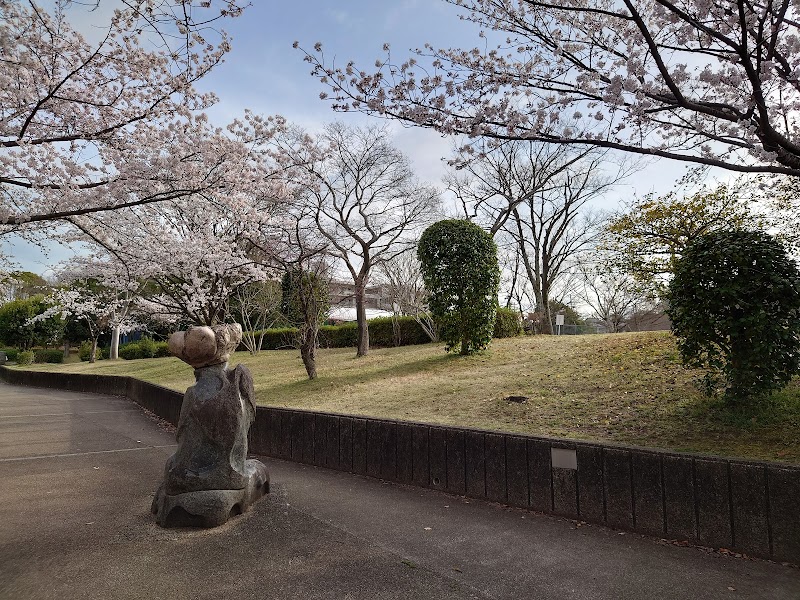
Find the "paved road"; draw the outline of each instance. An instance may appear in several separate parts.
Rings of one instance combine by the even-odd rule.
[[[692,548],[681,548],[638,535],[627,534],[448,495],[270,459],[273,493],[244,515],[215,530],[163,530],[155,525],[149,513],[150,499],[159,482],[164,461],[173,451],[174,435],[123,398],[0,385],[0,599],[162,599],[405,598],[658,599],[800,599],[800,571],[774,563],[739,559]]]

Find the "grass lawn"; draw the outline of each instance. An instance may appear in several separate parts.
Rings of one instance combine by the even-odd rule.
[[[440,344],[371,350],[367,357],[356,359],[354,349],[320,350],[318,361],[319,379],[307,380],[297,351],[266,351],[256,356],[236,352],[230,364],[243,363],[252,370],[259,404],[298,408],[572,438],[607,441],[721,455],[800,463],[800,385],[796,380],[789,388],[771,398],[767,407],[742,415],[723,410],[717,400],[705,397],[694,384],[699,375],[681,367],[672,335],[667,332],[574,336],[538,336],[495,340],[487,352],[469,358],[445,354]],[[191,369],[176,358],[32,366],[36,370],[130,375],[182,391],[194,382]],[[518,404],[504,400],[510,396],[527,396],[528,401]]]

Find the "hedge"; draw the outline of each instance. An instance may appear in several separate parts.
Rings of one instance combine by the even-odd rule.
[[[430,339],[413,317],[400,317],[396,319],[399,340],[395,340],[394,320],[391,316],[369,320],[370,347],[389,347],[429,343]],[[320,329],[319,341],[320,347],[327,348],[357,347],[357,323],[349,322],[338,325],[323,325]],[[285,349],[292,348],[293,338],[298,329],[292,328],[278,328],[265,330],[261,350]],[[238,350],[247,350],[244,346],[240,344]]]
[[[119,347],[119,357],[129,360],[166,357],[171,355],[169,351],[167,342],[159,342],[155,341],[150,338],[145,337],[137,341],[124,344]]]
[[[64,363],[64,357],[63,350],[57,349],[41,349],[34,352],[34,362],[39,363]]]
[[[16,361],[19,353],[19,349],[8,347],[0,348],[0,350],[6,354],[8,361]]]

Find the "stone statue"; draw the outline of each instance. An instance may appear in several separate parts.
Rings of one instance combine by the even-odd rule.
[[[269,492],[269,476],[265,466],[259,460],[247,460],[249,429],[255,418],[255,401],[252,377],[248,369],[241,365],[230,371],[226,366],[230,354],[239,344],[242,334],[241,325],[235,324],[209,327],[190,327],[187,331],[174,333],[168,342],[171,353],[194,367],[196,382],[184,395],[177,430],[178,450],[167,460],[163,481],[154,498],[151,510],[162,527],[182,526],[213,527],[225,523],[229,518],[245,511],[264,494]]]

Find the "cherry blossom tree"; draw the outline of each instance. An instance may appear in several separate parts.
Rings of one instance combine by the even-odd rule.
[[[103,285],[99,280],[88,278],[65,282],[65,287],[55,291],[47,300],[52,307],[33,318],[30,322],[36,322],[58,315],[63,319],[74,318],[85,325],[89,333],[92,345],[89,361],[95,362],[97,352],[99,335],[111,330],[124,333],[137,329],[141,326],[130,316],[131,298],[117,289]]]
[[[198,93],[193,85],[221,62],[229,47],[228,37],[216,28],[217,21],[240,15],[242,8],[235,0],[130,0],[120,3],[97,41],[88,41],[69,24],[72,11],[86,10],[85,3],[57,0],[51,13],[32,1],[0,0],[0,161],[0,223],[5,224],[1,231],[30,231],[31,225],[97,212],[169,200],[226,188],[233,178],[240,178],[241,157],[246,155],[238,139],[210,126],[202,111],[217,101],[213,94]]]
[[[594,146],[721,167],[736,171],[800,176],[800,147],[797,115],[800,104],[800,8],[789,0],[755,3],[739,0],[542,0],[444,0],[464,10],[461,17],[480,28],[480,47],[440,49],[428,44],[406,60],[394,61],[388,45],[373,69],[351,63],[338,64],[323,53],[321,43],[305,54],[314,75],[332,90],[332,106],[338,110],[354,110],[394,118],[445,133],[499,140],[517,139]]]
[[[69,287],[65,290],[57,291],[53,298],[54,305],[63,313],[84,322],[92,335],[102,333],[105,328],[111,331],[111,339],[109,359],[116,360],[119,356],[120,336],[133,329],[139,324],[143,312],[140,305],[141,297],[146,285],[146,280],[141,277],[102,248],[92,248],[92,251],[76,256],[63,266],[59,274],[59,279],[68,283]],[[99,307],[103,303],[107,304],[105,309]]]
[[[200,198],[191,197],[116,211],[112,217],[100,213],[70,219],[80,232],[78,239],[91,240],[113,258],[113,262],[137,281],[146,282],[139,306],[155,318],[168,322],[182,320],[193,324],[212,325],[226,321],[228,316],[230,298],[239,287],[269,278],[269,272],[248,252],[247,237],[256,220],[265,218],[271,201],[260,204],[241,197],[238,211],[232,211],[232,198],[221,206]]]

